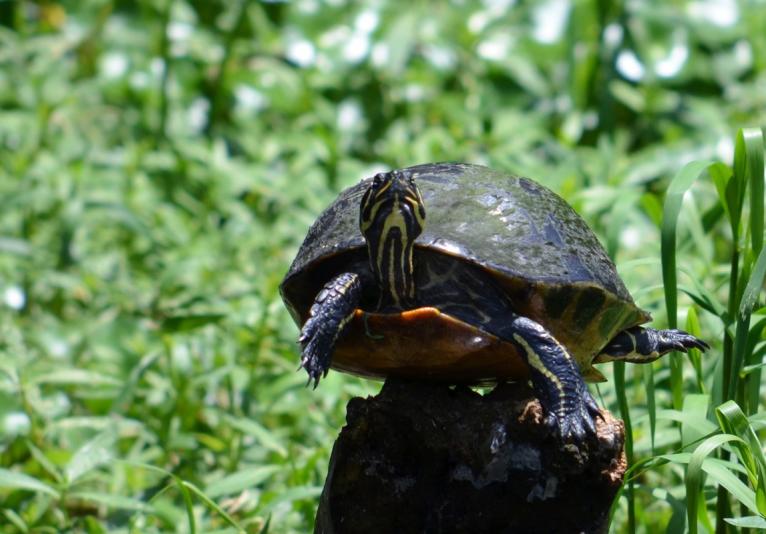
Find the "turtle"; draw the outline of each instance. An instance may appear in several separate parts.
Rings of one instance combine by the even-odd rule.
[[[595,418],[601,414],[585,383],[607,380],[592,364],[615,360],[639,363],[652,362],[669,351],[708,350],[708,344],[683,330],[642,327],[652,316],[636,305],[598,239],[580,216],[559,195],[530,179],[467,163],[430,163],[379,173],[343,191],[313,224],[280,286],[281,297],[300,330],[301,364],[314,388],[330,368],[370,378],[400,377],[405,379],[482,386],[508,381],[529,381],[543,408],[544,420],[563,440],[576,441],[595,435]]]

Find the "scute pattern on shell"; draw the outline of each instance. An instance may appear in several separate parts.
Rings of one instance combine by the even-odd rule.
[[[433,249],[474,262],[502,275],[532,282],[567,284],[578,282],[592,283],[632,304],[632,299],[595,235],[575,211],[555,193],[531,180],[500,172],[478,165],[442,163],[410,167],[423,196],[427,212],[425,232],[415,241],[417,246]],[[314,223],[287,274],[285,285],[289,285],[295,275],[336,254],[364,246],[364,240],[358,229],[359,202],[369,182],[368,178],[341,193],[337,199]]]

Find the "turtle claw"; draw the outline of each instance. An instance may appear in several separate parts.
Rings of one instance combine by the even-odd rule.
[[[321,317],[311,316],[304,325],[299,336],[298,340],[301,346],[301,360],[298,369],[304,368],[308,374],[307,388],[313,380],[313,389],[316,389],[321,378],[326,375],[330,367],[331,347],[329,347],[327,342],[332,339],[331,334],[322,328],[322,321]]]
[[[603,416],[595,400],[587,390],[587,386],[583,383],[583,387],[577,398],[568,401],[566,405],[561,405],[557,411],[551,411],[547,417],[546,422],[563,442],[570,443],[581,443],[592,438],[597,435],[596,417],[603,420]]]
[[[307,387],[313,382],[313,389],[316,389],[321,378],[327,375],[329,370],[330,356],[327,350],[321,350],[322,338],[318,329],[313,328],[310,320],[306,325],[301,336],[302,354],[301,361],[298,370],[305,369],[308,375]]]
[[[595,435],[595,426],[593,420],[589,417],[582,417],[582,415],[573,413],[560,418],[554,417],[558,436],[562,442],[573,443],[580,443],[586,440],[587,437]]]
[[[318,386],[319,382],[322,377],[322,373],[315,374],[310,371],[304,366],[306,368],[309,375],[305,386],[306,388],[311,387],[312,390],[315,390]],[[325,375],[326,377],[326,372]]]
[[[305,387],[307,388],[311,387],[312,390],[315,390],[317,388],[319,381],[319,376],[312,375],[310,371],[309,374]],[[313,381],[313,386],[312,384]]]
[[[660,331],[661,341],[667,345],[672,350],[686,352],[692,348],[697,349],[704,352],[710,348],[710,347],[707,343],[688,333],[682,330],[671,329],[673,330],[668,330]]]
[[[303,349],[303,355],[301,359],[301,363],[299,368],[305,369],[308,375],[307,387],[313,382],[313,390],[317,387],[321,378],[327,375],[329,368],[329,357],[323,357],[317,352],[315,343],[309,342]]]
[[[566,392],[564,397],[558,399],[554,409],[550,411],[556,421],[559,437],[563,442],[578,444],[595,438],[597,434],[596,418],[604,418],[596,401],[591,394],[586,384],[579,375],[572,374],[569,381],[571,389]]]

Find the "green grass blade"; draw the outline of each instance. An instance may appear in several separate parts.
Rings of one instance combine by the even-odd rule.
[[[744,366],[752,362],[746,352],[746,337],[749,329],[750,313],[761,287],[766,266],[766,258],[762,258],[764,201],[763,166],[763,137],[760,129],[741,129],[736,136],[733,171],[732,177],[726,185],[726,197],[730,207],[733,248],[730,271],[729,292],[729,314],[737,313],[735,338],[725,340],[724,351],[724,373],[725,379],[724,400],[735,398],[744,402],[746,395],[740,375]],[[751,250],[739,250],[740,222],[742,207],[748,183],[751,185],[750,202],[749,230],[751,234]],[[753,257],[758,256],[753,269]],[[740,254],[742,258],[742,265],[740,270]],[[740,285],[747,279],[746,286]],[[718,185],[720,195],[722,186]],[[750,409],[745,405],[745,411]]]
[[[694,286],[694,290],[683,285],[679,285],[678,289],[686,294],[698,305],[703,309],[718,317],[727,325],[731,320],[725,305],[719,300],[715,294],[706,288],[697,280],[692,276]]]
[[[747,343],[747,337],[749,329],[750,317],[748,313],[746,317],[737,319],[729,372],[727,388],[728,397],[735,396],[737,400],[742,400],[744,394],[739,392],[739,387],[741,383],[741,377],[745,364],[748,359],[745,354]],[[728,398],[724,400],[732,400]]]
[[[25,490],[43,493],[55,498],[59,498],[59,492],[47,484],[37,479],[22,473],[8,470],[0,467],[0,488]]]
[[[25,445],[28,451],[43,470],[55,480],[56,484],[60,485],[64,483],[64,476],[56,465],[47,457],[43,451],[33,444],[31,440],[26,440]]]
[[[271,432],[259,423],[249,418],[232,416],[228,414],[223,414],[226,421],[234,428],[257,439],[266,448],[275,452],[285,459],[287,456],[287,450]]]
[[[625,382],[625,362],[615,361],[613,367],[613,373],[615,384],[615,388],[620,414],[623,420],[625,427],[625,449],[628,465],[632,465],[634,460],[633,445],[633,438],[632,425],[626,393],[627,390]],[[628,531],[632,533],[636,531],[635,502],[635,486],[632,479],[627,479],[624,483],[626,500],[628,504]]]
[[[184,483],[185,481],[171,472],[153,465],[139,462],[135,462],[123,460],[117,460],[121,463],[137,467],[161,474],[173,480],[174,484],[178,489],[184,502],[184,507],[187,518],[188,527],[191,534],[196,534],[197,530],[192,500],[190,491]],[[156,498],[162,493],[168,490],[172,486],[168,485],[152,497]]]
[[[759,439],[749,420],[739,406],[734,401],[728,401],[716,409],[716,415],[723,431],[743,437],[746,446],[737,446],[736,450],[738,451],[742,464],[748,469],[751,482],[756,490],[756,502],[759,513],[766,515],[766,458]]]
[[[748,280],[741,298],[738,312],[732,361],[732,367],[729,378],[728,392],[738,391],[742,372],[745,366],[756,362],[751,361],[751,356],[747,351],[750,328],[750,316],[762,287],[766,273],[766,249],[762,249],[759,255],[754,268]],[[740,397],[744,398],[744,392]]]
[[[282,503],[309,499],[318,497],[321,493],[323,488],[320,486],[304,485],[306,486],[297,486],[292,488],[273,497],[260,511],[264,513],[270,512]]]
[[[750,423],[754,430],[761,430],[766,428],[766,412],[762,412],[755,414],[751,415],[748,419]]]
[[[741,298],[740,305],[738,312],[739,317],[743,318],[750,315],[755,305],[763,285],[764,279],[766,276],[766,253],[761,250]]]
[[[3,509],[2,512],[3,516],[18,529],[20,533],[26,534],[31,531],[28,526],[22,517],[18,515],[15,511],[8,509]]]
[[[760,516],[744,516],[746,517],[732,518],[725,518],[724,521],[729,524],[736,527],[743,528],[749,528],[753,529],[766,530],[766,519]]]
[[[700,521],[705,529],[709,532],[715,532],[715,527],[710,518],[707,512],[707,507],[698,507],[698,521]]]
[[[736,386],[737,381],[741,380],[746,367],[760,363],[760,353],[754,351],[753,330],[757,330],[755,334],[760,338],[760,332],[763,328],[763,320],[757,322],[751,330],[750,325],[750,315],[763,286],[764,277],[766,277],[766,249],[761,249],[749,280],[742,295],[737,322],[737,336],[734,340],[734,346],[736,350],[734,354],[735,368],[738,372],[734,381]],[[752,376],[746,378],[746,391],[745,395],[747,411],[753,414],[758,408],[758,403],[761,381],[761,373],[759,368]]]
[[[686,534],[686,504],[684,500],[678,498],[665,488],[654,488],[651,492],[651,497],[656,502],[665,501],[672,512],[665,529],[664,534]]]
[[[672,180],[668,188],[664,204],[661,231],[661,251],[663,282],[665,290],[665,299],[669,325],[674,329],[677,325],[677,291],[676,268],[676,234],[678,218],[682,204],[684,195],[705,170],[711,165],[711,161],[695,161],[686,164]]]
[[[216,503],[197,487],[193,484],[187,481],[183,481],[182,484],[197,496],[204,504],[217,513],[232,527],[243,533],[245,532],[231,516],[227,513]]]
[[[682,412],[690,417],[684,419],[681,426],[682,447],[686,447],[707,435],[709,433],[708,429],[701,425],[695,423],[700,420],[707,421],[706,416],[710,402],[709,395],[692,394],[694,395],[687,395],[684,399],[683,408]]]
[[[722,432],[741,437],[745,446],[753,445],[753,436],[748,435],[748,430],[751,430],[749,421],[737,403],[733,401],[728,401],[715,409],[715,414]],[[740,460],[752,479],[756,472],[756,467],[753,458],[747,448],[737,446],[737,450],[744,452],[740,456]],[[755,443],[758,443],[757,436],[755,436]],[[756,446],[760,451],[760,443]]]
[[[92,371],[72,368],[74,369],[61,369],[52,373],[48,373],[36,376],[30,381],[30,384],[44,384],[60,386],[84,386],[91,387],[114,386],[121,386],[122,382],[115,378]]]
[[[743,368],[742,373],[743,376],[746,376],[755,372],[761,369],[766,366],[766,362],[762,361],[764,356],[766,356],[766,345],[754,353],[755,360],[761,362],[761,363],[751,365],[747,365]],[[758,381],[759,380],[755,380],[756,384],[760,385]],[[757,399],[755,399],[755,400],[757,404]]]
[[[237,493],[254,487],[266,480],[281,469],[279,465],[265,465],[239,470],[206,486],[206,493],[208,497],[213,498]]]
[[[712,458],[707,458],[703,463],[703,469],[713,482],[722,486],[734,497],[751,511],[758,513],[755,494],[740,478],[735,470],[729,467],[730,462],[727,462]]]
[[[744,142],[744,132],[741,128],[736,135],[732,179],[728,181],[726,193],[731,212],[731,216],[730,221],[735,238],[735,245],[738,240],[741,218],[745,195],[748,183],[748,165],[749,145]]]
[[[678,218],[682,205],[684,196],[694,183],[712,163],[708,161],[694,161],[683,167],[670,183],[665,200],[661,230],[661,249],[662,271],[666,307],[669,325],[672,329],[677,327],[677,303],[678,293],[676,269],[676,243]],[[680,409],[683,401],[683,381],[680,357],[676,354],[670,354],[671,372],[671,389],[674,408]]]
[[[704,500],[699,499],[702,486],[703,476],[703,471],[702,467],[705,460],[711,453],[726,443],[735,442],[745,443],[741,438],[735,435],[727,434],[719,434],[706,439],[697,447],[692,455],[687,467],[685,480],[687,499],[687,513],[688,525],[690,534],[696,534],[698,531],[697,521],[698,511],[698,506],[705,506]]]
[[[652,364],[646,366],[645,375],[645,382],[647,390],[647,413],[649,418],[650,428],[650,440],[652,453],[654,453],[656,440],[656,431],[657,411],[654,368]]]
[[[716,426],[703,415],[693,410],[688,411],[684,410],[670,410],[662,410],[658,411],[657,416],[658,420],[673,421],[680,423],[682,428],[686,426],[689,430],[693,429],[693,432],[698,435],[707,435],[716,431]]]
[[[730,206],[729,197],[727,191],[733,172],[731,168],[723,163],[717,162],[712,165],[708,168],[708,172],[717,191],[720,205],[721,205],[728,221],[731,224],[733,217]]]
[[[749,178],[750,192],[750,220],[751,242],[753,255],[759,255],[763,246],[764,223],[764,144],[762,131],[758,128],[745,128],[738,132],[735,149],[735,169],[741,164],[741,158],[737,157],[744,153],[746,163],[746,172]]]
[[[196,534],[196,523],[190,489],[186,485],[184,480],[175,475],[171,474],[172,477],[182,495],[186,511],[190,534]]]
[[[112,448],[115,442],[118,432],[115,426],[100,433],[77,450],[65,468],[65,477],[68,484],[71,485],[83,476],[95,469],[110,462],[113,457]]]
[[[697,390],[701,393],[705,393],[707,388],[705,387],[702,365],[702,352],[693,348],[688,350],[689,357],[695,372]],[[688,309],[685,330],[691,334],[699,338],[703,337],[695,306],[692,306]]]
[[[190,533],[196,533],[196,522],[193,507],[192,493],[201,499],[207,507],[216,512],[231,526],[239,532],[244,532],[241,526],[208,496],[195,485],[164,469],[146,463],[118,460],[122,463],[155,472],[163,475],[172,478],[182,495],[184,502]]]
[[[259,532],[259,534],[266,534],[269,532],[272,516],[273,515],[269,514],[262,528]]]
[[[753,325],[752,325],[748,334],[748,341],[747,348],[748,352],[753,352],[761,340],[761,337],[766,326],[766,318],[761,318]],[[759,309],[758,317],[762,317],[762,316]]]

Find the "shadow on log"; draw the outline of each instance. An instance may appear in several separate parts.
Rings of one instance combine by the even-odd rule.
[[[609,510],[626,470],[623,423],[602,410],[604,420],[598,420],[598,442],[562,447],[543,423],[541,407],[527,384],[503,384],[484,396],[467,388],[388,381],[376,397],[351,399],[347,407],[347,422],[334,446],[316,520],[315,534],[371,533],[547,533],[606,532]]]

